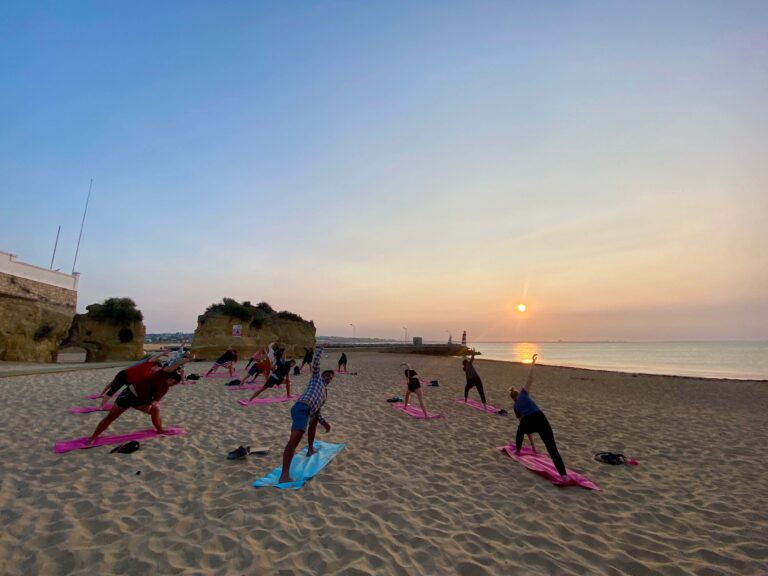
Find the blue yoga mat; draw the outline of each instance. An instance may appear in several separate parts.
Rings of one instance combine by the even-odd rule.
[[[317,452],[310,457],[306,457],[307,447],[294,455],[290,468],[290,474],[294,482],[278,484],[282,469],[282,465],[265,476],[253,482],[254,487],[272,486],[282,489],[298,489],[317,474],[339,453],[344,449],[345,444],[333,444],[315,440],[314,445]]]

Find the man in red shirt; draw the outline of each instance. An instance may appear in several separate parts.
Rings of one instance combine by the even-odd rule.
[[[101,394],[102,398],[102,407],[115,395],[115,393],[124,386],[140,381],[150,376],[153,371],[158,367],[157,360],[168,353],[164,350],[157,354],[133,364],[127,368],[119,371],[114,378],[103,390]]]
[[[186,357],[171,365],[152,372],[145,378],[135,383],[129,383],[126,389],[119,395],[110,411],[97,426],[90,438],[88,444],[92,443],[121,415],[130,408],[137,409],[150,415],[154,426],[158,433],[163,433],[162,423],[158,404],[160,400],[168,391],[170,387],[178,383],[182,378],[179,368],[191,360],[190,356]]]

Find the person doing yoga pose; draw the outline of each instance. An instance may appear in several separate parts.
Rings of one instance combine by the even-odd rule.
[[[262,373],[267,380],[271,372],[273,366],[263,349],[258,349],[251,357],[245,367],[246,373],[242,380],[242,384],[246,384],[250,377],[254,380]]]
[[[286,397],[290,399],[290,370],[296,364],[295,360],[278,360],[277,366],[275,367],[270,376],[262,387],[256,390],[249,400],[249,402],[257,397],[265,390],[285,382],[286,386]]]
[[[326,370],[320,373],[320,362],[323,350],[321,346],[316,352],[311,367],[311,378],[305,390],[293,406],[291,412],[292,421],[291,434],[284,450],[281,475],[278,483],[291,482],[290,471],[290,465],[297,447],[306,431],[308,442],[308,457],[316,452],[314,445],[317,423],[321,423],[328,433],[331,429],[330,424],[322,417],[320,412],[327,399],[327,387],[334,378],[334,370]]]
[[[314,355],[314,349],[310,347],[310,348],[304,347],[305,354],[301,365],[299,369],[302,370],[305,364],[311,366]]]
[[[213,365],[205,375],[206,378],[214,374],[219,368],[224,367],[228,368],[231,377],[234,377],[234,366],[237,361],[237,353],[233,348],[233,346],[229,346],[225,352],[215,361]]]
[[[515,443],[517,453],[519,453],[522,445],[524,435],[530,435],[534,433],[538,433],[545,445],[549,454],[563,481],[567,481],[567,472],[562,459],[558,451],[552,429],[545,415],[529,395],[533,382],[534,369],[538,356],[534,353],[525,385],[518,391],[513,387],[509,388],[510,396],[514,401],[514,411],[519,420]]]
[[[164,350],[148,358],[135,363],[117,373],[112,381],[105,386],[101,393],[102,400],[101,407],[105,406],[108,402],[122,387],[142,380],[146,378],[159,368],[158,359],[168,353]]]
[[[162,423],[158,403],[168,391],[170,387],[178,383],[182,377],[179,370],[185,363],[189,362],[192,358],[186,357],[171,365],[157,370],[144,379],[134,383],[130,383],[127,388],[119,395],[110,411],[100,422],[88,440],[88,444],[92,444],[107,428],[129,408],[137,409],[150,415],[154,426],[158,433],[163,433]]]
[[[469,390],[474,387],[476,387],[484,407],[487,410],[485,394],[484,393],[483,384],[473,364],[476,352],[472,351],[470,360],[464,359],[462,362],[463,369],[466,377],[466,385],[464,391],[465,402],[467,402]]]
[[[345,353],[343,352],[338,362],[338,368],[337,372],[341,373],[342,372],[346,372],[347,370],[347,357]]]
[[[407,368],[404,372],[406,379],[406,389],[403,410],[407,409],[409,401],[410,395],[412,393],[416,394],[421,408],[424,413],[425,418],[429,418],[423,399],[420,380],[416,371],[412,369],[410,365],[403,362],[400,366],[404,366]]]

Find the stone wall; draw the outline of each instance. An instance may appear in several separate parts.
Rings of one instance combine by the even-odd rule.
[[[34,301],[70,308],[74,311],[77,303],[77,291],[64,288],[0,272],[0,295],[4,295]]]
[[[54,362],[61,342],[66,337],[76,310],[78,275],[69,275],[16,261],[15,255],[0,251],[0,360],[28,362]]]
[[[21,298],[0,294],[0,360],[22,362],[55,362],[60,344],[67,335],[75,312],[74,308],[56,305],[27,298]]]

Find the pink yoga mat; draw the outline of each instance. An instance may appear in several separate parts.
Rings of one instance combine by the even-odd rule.
[[[497,448],[507,454],[514,460],[520,463],[531,471],[543,476],[553,484],[560,486],[566,486],[570,485],[579,486],[592,490],[599,490],[599,487],[583,475],[566,468],[568,478],[567,482],[563,482],[554,464],[549,456],[546,452],[533,452],[530,447],[525,446],[521,448],[520,454],[515,454],[515,444],[504,445]]]
[[[87,399],[98,399],[102,397],[102,395],[100,394],[91,394],[86,396]]]
[[[162,435],[157,433],[153,428],[120,435],[104,436],[99,437],[93,444],[87,445],[88,436],[74,439],[57,442],[54,448],[54,453],[63,453],[79,449],[84,449],[107,445],[118,444],[133,440],[141,440],[161,436],[173,436],[186,434],[185,429],[178,427],[168,427]]]
[[[412,404],[412,403],[408,405],[407,409],[404,409],[404,404],[400,403],[394,403],[389,404],[394,408],[407,414],[418,419],[436,419],[441,417],[441,415],[436,413],[432,413],[427,411],[428,416],[426,418],[420,406]]]
[[[460,398],[455,398],[455,402],[464,405],[489,413],[494,414],[498,413],[498,409],[490,405],[487,405],[487,410],[482,403],[474,399],[470,398],[465,402],[464,397]]]
[[[292,400],[296,400],[299,396],[292,396],[289,398],[282,396],[271,396],[269,397],[258,397],[251,401],[245,400],[238,400],[238,403],[244,406],[249,406],[262,404],[266,404],[286,402]]]
[[[217,372],[209,376],[201,375],[201,379],[228,379],[232,380],[237,378],[237,372],[235,372],[234,376],[229,375],[228,370],[223,372]]]
[[[111,404],[106,404],[104,407],[98,405],[83,407],[74,407],[70,408],[68,412],[71,414],[83,414],[100,411],[107,411],[111,410],[112,406]]]

